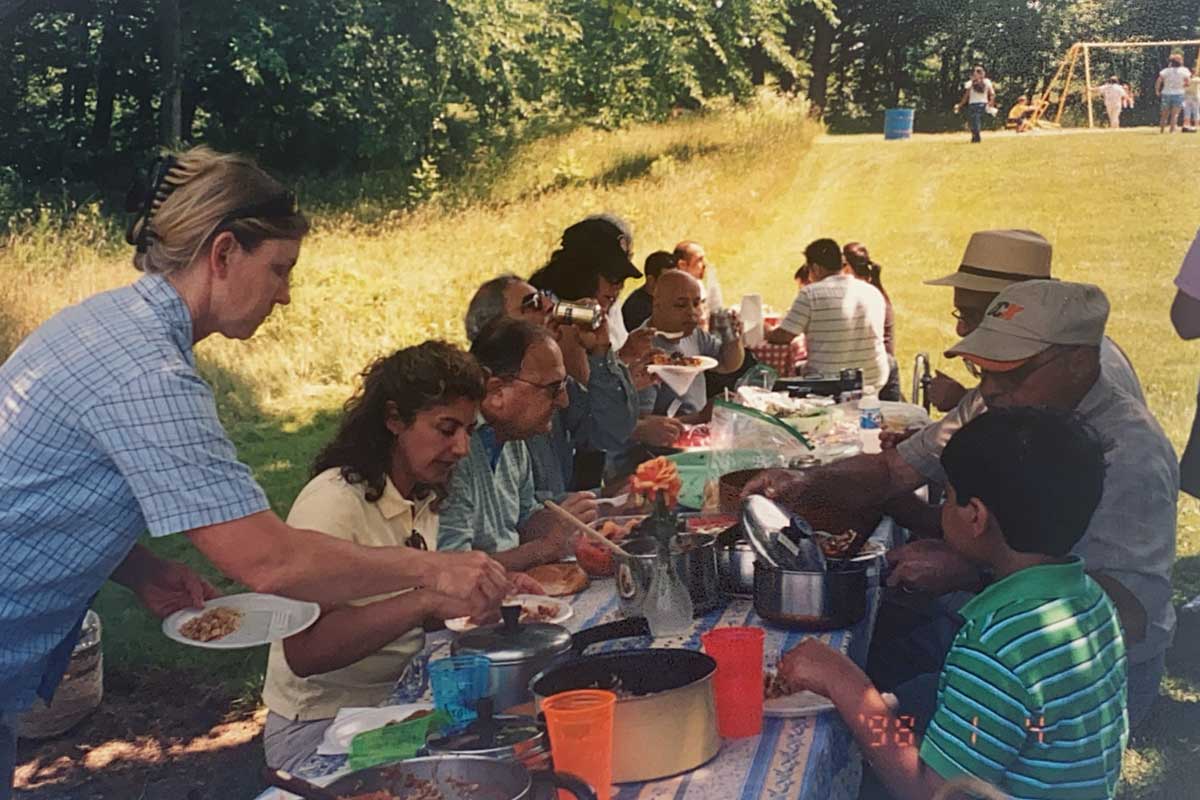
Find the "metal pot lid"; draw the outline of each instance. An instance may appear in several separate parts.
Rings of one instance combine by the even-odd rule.
[[[762,496],[753,495],[743,500],[742,513],[742,526],[758,560],[769,566],[789,570],[824,569],[824,559],[820,548],[812,537],[812,528],[802,519],[790,514],[774,502]],[[795,529],[797,535],[787,535],[786,529]]]
[[[433,754],[460,754],[519,760],[545,748],[545,734],[533,717],[501,715],[492,718],[488,721],[475,720],[463,730],[428,739],[425,746]]]
[[[452,644],[452,654],[475,653],[484,655],[496,664],[513,664],[560,654],[570,650],[572,641],[571,633],[561,625],[549,623],[520,623],[516,620],[520,612],[519,606],[508,606],[501,610],[506,619],[502,623],[478,628],[462,633]],[[516,608],[516,615],[508,610]]]

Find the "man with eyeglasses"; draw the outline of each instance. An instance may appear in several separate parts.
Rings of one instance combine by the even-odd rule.
[[[1132,726],[1145,719],[1155,699],[1175,625],[1170,578],[1175,555],[1176,511],[1179,477],[1173,449],[1144,403],[1130,395],[1104,370],[1101,353],[1109,304],[1098,286],[1040,279],[1015,284],[1004,290],[988,308],[980,325],[946,354],[964,358],[980,376],[981,384],[954,412],[962,425],[991,408],[1040,406],[1074,411],[1106,441],[1108,468],[1100,504],[1075,552],[1083,558],[1088,573],[1105,588],[1122,618],[1129,660],[1129,713]],[[800,473],[773,471],[749,485],[747,492],[765,494],[800,512],[817,497],[827,505],[845,509],[878,505],[927,483],[945,483],[939,458],[944,445],[937,422],[896,448],[877,455],[859,456],[823,469]],[[952,553],[939,537],[912,542],[889,552],[889,584],[940,595],[980,589],[989,578]],[[876,638],[868,668],[894,687],[915,672],[935,672],[955,630],[937,619],[934,624]]]
[[[987,230],[976,232],[971,236],[957,271],[939,279],[926,281],[924,285],[952,287],[954,291],[952,315],[956,321],[956,332],[959,337],[967,336],[980,325],[988,308],[1000,292],[1011,285],[1022,281],[1052,278],[1052,245],[1037,232],[1022,230]],[[1101,347],[1102,365],[1107,374],[1129,393],[1144,402],[1143,390],[1127,357],[1111,339],[1105,337]],[[933,406],[943,412],[952,411],[968,393],[967,387],[938,370],[929,388],[929,396]],[[956,431],[943,430],[945,442]]]
[[[567,405],[567,375],[561,352],[551,332],[530,322],[501,317],[486,324],[472,342],[471,351],[487,374],[486,395],[481,405],[481,420],[471,438],[469,454],[456,466],[440,516],[437,545],[439,550],[480,550],[488,553],[509,570],[523,571],[537,565],[559,561],[574,554],[575,531],[537,503],[528,439],[549,432],[555,412]],[[584,523],[596,519],[596,502],[591,492],[568,494],[560,504]]]

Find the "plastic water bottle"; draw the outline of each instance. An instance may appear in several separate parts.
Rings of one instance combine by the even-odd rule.
[[[880,401],[875,387],[867,385],[863,387],[862,397],[859,401],[860,423],[860,443],[862,452],[866,454],[877,454],[881,452],[880,437],[882,426],[882,415]]]

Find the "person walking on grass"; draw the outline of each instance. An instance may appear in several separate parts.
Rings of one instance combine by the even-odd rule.
[[[1168,66],[1161,71],[1156,81],[1155,90],[1161,101],[1160,122],[1160,133],[1164,132],[1169,118],[1171,133],[1175,132],[1184,103],[1185,93],[1192,79],[1192,72],[1184,66],[1182,53],[1174,53],[1170,57]]]
[[[965,106],[966,107],[972,135],[971,142],[976,143],[981,141],[982,116],[986,113],[995,113],[996,103],[995,88],[982,65],[974,65],[971,78],[965,85],[962,97],[954,108],[956,114]]]
[[[1108,81],[1096,90],[1103,100],[1109,123],[1110,129],[1118,129],[1120,125],[1120,119],[1121,113],[1129,98],[1126,90],[1116,75],[1110,77]]]

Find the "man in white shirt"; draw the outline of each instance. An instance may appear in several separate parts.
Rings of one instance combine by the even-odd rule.
[[[1169,65],[1160,72],[1155,84],[1156,94],[1161,98],[1160,133],[1164,131],[1170,116],[1170,129],[1173,134],[1178,124],[1186,90],[1191,81],[1192,72],[1184,66],[1182,54],[1176,53],[1170,56]]]
[[[1116,75],[1110,77],[1108,81],[1096,90],[1103,100],[1108,117],[1110,130],[1120,128],[1120,116],[1128,96],[1126,90]]]
[[[808,352],[805,374],[838,375],[843,369],[862,369],[864,384],[880,388],[886,382],[889,372],[889,363],[883,337],[886,305],[883,295],[873,286],[856,278],[844,263],[839,245],[831,239],[819,239],[809,244],[805,251],[806,262],[813,282],[801,289],[784,321],[766,337],[770,343],[787,344],[798,335],[805,334]]]

